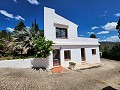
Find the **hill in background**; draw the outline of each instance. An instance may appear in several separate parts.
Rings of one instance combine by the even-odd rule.
[[[119,44],[119,42],[99,42],[100,44],[100,46],[114,46]]]

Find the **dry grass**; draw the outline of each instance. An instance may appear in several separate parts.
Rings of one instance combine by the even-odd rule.
[[[0,57],[0,60],[10,60],[14,58],[10,56],[5,56],[7,57]]]

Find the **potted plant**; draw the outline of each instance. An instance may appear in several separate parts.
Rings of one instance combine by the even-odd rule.
[[[77,64],[73,62],[69,62],[69,67],[70,69],[74,69],[75,66]]]

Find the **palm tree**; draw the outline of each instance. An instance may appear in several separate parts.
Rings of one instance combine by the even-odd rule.
[[[14,46],[13,50],[17,52],[15,53],[20,53],[22,55],[23,54],[27,54],[31,52],[34,52],[34,43],[35,39],[39,38],[40,36],[41,38],[41,32],[39,31],[34,31],[34,30],[31,26],[30,30],[28,30],[25,28],[20,31],[17,31],[13,33],[13,41],[15,42],[15,46]]]
[[[35,39],[36,39],[43,36],[43,31],[41,30],[39,30],[39,28],[37,24],[36,23],[36,19],[35,21],[30,28],[31,29],[27,29],[25,26],[23,22],[20,22],[16,27],[13,33],[12,32],[13,40],[13,51],[17,53],[18,54],[22,54],[20,55],[25,54],[33,54],[34,52],[34,43]]]

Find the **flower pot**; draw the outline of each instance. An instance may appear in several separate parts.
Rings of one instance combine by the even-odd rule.
[[[74,69],[75,66],[77,64],[73,62],[69,62],[69,67],[70,69]]]

